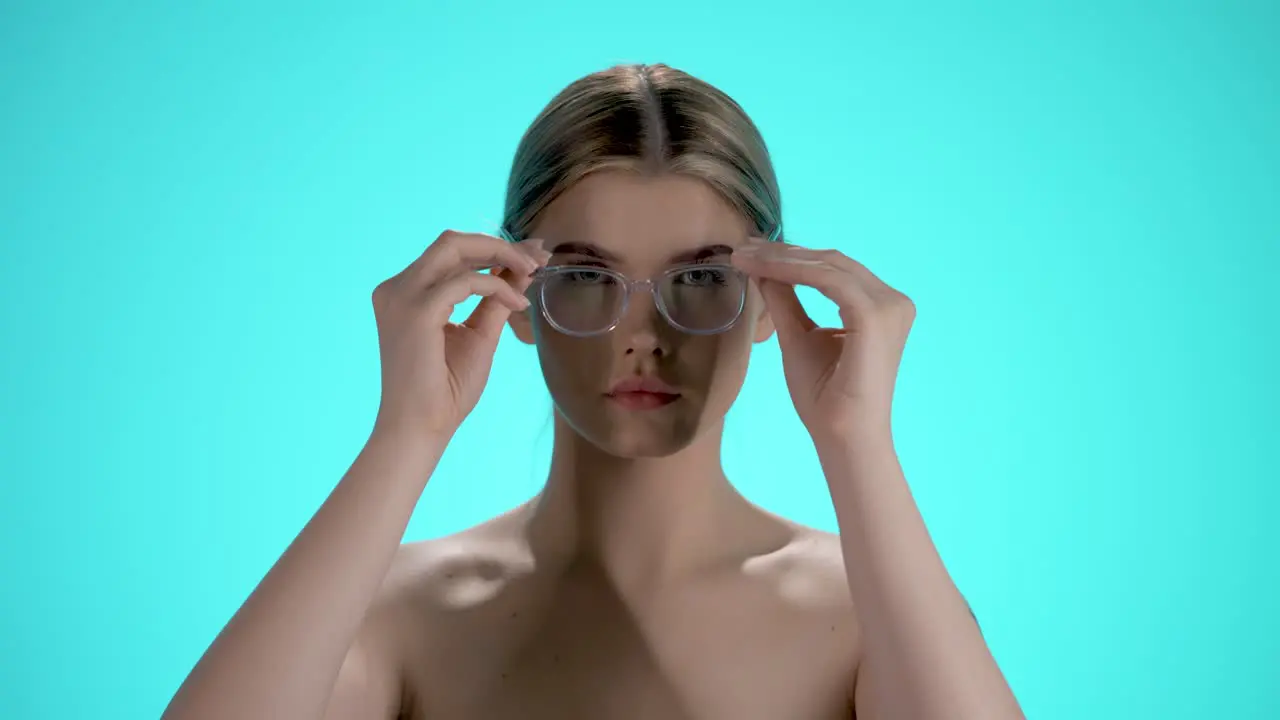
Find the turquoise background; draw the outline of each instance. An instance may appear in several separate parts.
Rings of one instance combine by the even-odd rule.
[[[1030,718],[1280,718],[1280,603],[1277,599],[1277,310],[1274,292],[1280,233],[1280,2],[872,2],[418,3],[79,3],[25,1],[0,3],[0,548],[0,718],[156,718],[199,654],[329,492],[365,440],[378,400],[377,350],[369,294],[444,229],[493,230],[511,157],[524,127],[557,90],[580,75],[622,61],[668,62],[722,86],[756,118],[775,154],[792,241],[843,249],[915,299],[920,309],[902,372],[896,422],[900,456],[935,538]],[[548,461],[550,404],[533,351],[505,337],[486,396],[451,446],[408,528],[409,540],[452,532],[510,506],[537,491]],[[798,520],[834,530],[834,517],[812,449],[788,402],[774,342],[759,349],[725,437],[729,473],[749,497]],[[820,319],[834,320],[831,307],[806,294]]]

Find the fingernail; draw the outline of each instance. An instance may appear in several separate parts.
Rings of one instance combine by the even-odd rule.
[[[543,262],[551,257],[551,253],[544,249],[541,239],[531,239],[520,243],[521,249],[531,256],[538,259]]]

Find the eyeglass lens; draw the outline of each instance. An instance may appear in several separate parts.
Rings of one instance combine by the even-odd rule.
[[[733,268],[715,265],[684,267],[655,279],[655,292],[660,309],[668,321],[679,328],[694,332],[716,332],[733,324],[741,311],[745,292],[745,278]],[[587,334],[606,331],[620,319],[626,301],[627,283],[622,277],[609,271],[588,267],[562,267],[553,269],[543,277],[541,293],[543,309],[551,323],[569,332]]]

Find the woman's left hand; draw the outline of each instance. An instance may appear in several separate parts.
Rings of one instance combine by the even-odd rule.
[[[863,265],[837,251],[808,249],[777,242],[755,242],[734,249],[731,262],[756,280],[779,338],[787,383],[800,419],[815,438],[849,438],[851,433],[869,430],[888,432],[894,388],[907,338],[915,318],[915,306],[909,298],[881,281]],[[794,290],[796,285],[811,286],[838,305],[842,328],[823,328],[816,325],[803,308]]]

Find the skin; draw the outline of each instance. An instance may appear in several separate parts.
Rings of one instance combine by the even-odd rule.
[[[525,718],[796,718],[1022,718],[1020,710],[927,534],[894,454],[889,419],[896,368],[915,312],[909,302],[848,257],[756,241],[749,224],[709,187],[696,179],[607,173],[590,176],[551,203],[526,242],[502,248],[478,237],[449,234],[375,295],[383,357],[384,399],[369,443],[330,497],[202,658],[170,705],[165,718],[419,718],[430,720]],[[552,464],[544,492],[525,505],[451,537],[407,544],[399,542],[417,499],[456,428],[479,396],[503,322],[524,342],[534,344],[557,409]],[[743,316],[730,331],[712,336],[685,335],[664,322],[647,294],[636,295],[618,328],[603,336],[577,339],[557,332],[521,298],[534,265],[581,259],[581,254],[549,255],[566,243],[589,244],[613,259],[606,264],[633,279],[656,276],[675,256],[712,243],[733,247],[732,262],[753,278]],[[813,438],[837,512],[839,536],[797,525],[754,506],[733,489],[720,464],[723,419],[741,388],[752,347],[777,331],[795,407]],[[627,411],[603,395],[616,381],[640,374],[654,374],[681,390],[681,400],[657,411]],[[819,329],[803,313],[793,291],[798,284],[817,288],[840,306],[843,328]],[[446,327],[448,309],[474,291],[487,296],[468,323]],[[480,264],[506,268],[485,277],[469,271]],[[482,463],[473,482],[486,482]]]

